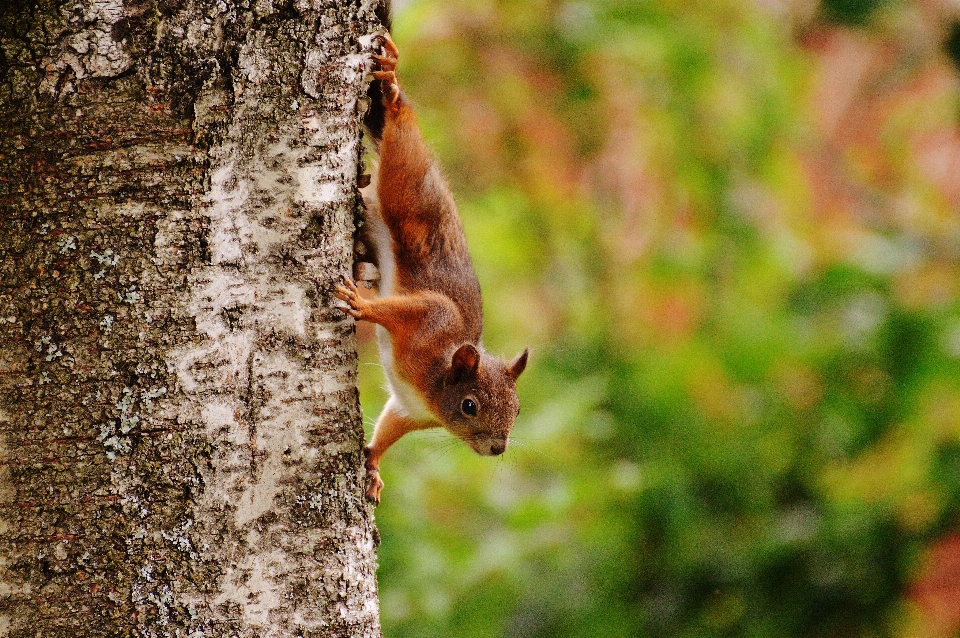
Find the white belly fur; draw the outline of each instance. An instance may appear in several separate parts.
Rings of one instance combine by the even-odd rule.
[[[377,257],[380,276],[379,296],[386,297],[392,294],[395,288],[396,266],[389,231],[382,219],[376,195],[376,170],[374,170],[372,183],[361,191],[366,209],[365,220],[368,227],[368,236],[372,239]],[[378,324],[376,330],[381,363],[385,372],[390,392],[400,409],[410,418],[419,421],[437,421],[435,417],[412,386],[400,378],[395,366],[392,340],[388,331]]]

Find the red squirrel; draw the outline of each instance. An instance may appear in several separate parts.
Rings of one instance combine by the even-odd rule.
[[[366,121],[379,151],[379,168],[370,187],[376,196],[367,195],[364,235],[369,239],[380,273],[379,297],[372,299],[361,297],[355,283],[347,278],[335,293],[352,317],[376,323],[380,354],[391,394],[377,421],[370,443],[366,446],[367,498],[378,504],[383,483],[379,475],[380,460],[385,451],[407,432],[443,426],[480,455],[501,455],[507,448],[509,435],[520,408],[515,382],[527,365],[528,349],[509,362],[484,351],[481,342],[482,314],[481,293],[453,198],[420,133],[412,106],[396,80],[398,50],[388,35],[382,37],[384,55],[375,55],[376,67],[371,95],[380,100],[382,113]]]

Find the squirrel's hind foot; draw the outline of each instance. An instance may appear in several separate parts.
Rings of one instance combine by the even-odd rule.
[[[382,34],[380,38],[385,55],[374,54],[373,56],[378,68],[373,72],[373,76],[376,80],[381,82],[381,90],[384,106],[389,107],[395,106],[399,102],[400,96],[400,90],[395,71],[398,64],[399,52],[395,44],[388,34]]]
[[[393,41],[389,33],[382,33],[378,36],[385,55],[381,56],[377,55],[375,57],[377,58],[392,59],[392,65],[391,69],[395,68],[399,55],[399,51],[396,45]]]

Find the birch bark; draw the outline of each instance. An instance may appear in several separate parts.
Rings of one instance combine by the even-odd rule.
[[[0,6],[0,636],[207,636],[379,636],[373,509],[363,500],[362,431],[357,391],[353,322],[331,307],[331,289],[351,267],[365,77],[377,27],[372,0],[41,0]]]

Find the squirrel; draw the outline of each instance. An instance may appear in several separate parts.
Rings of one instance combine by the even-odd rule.
[[[354,281],[347,277],[334,293],[350,316],[376,324],[380,355],[391,393],[376,423],[371,440],[365,448],[368,499],[377,504],[384,484],[379,475],[380,458],[391,445],[408,432],[442,426],[482,456],[500,455],[506,450],[511,430],[520,408],[515,382],[527,365],[529,348],[509,362],[484,351],[481,341],[482,317],[481,294],[453,197],[423,140],[412,107],[395,76],[399,53],[389,35],[382,35],[383,55],[373,55],[376,64],[370,95],[379,98],[378,111],[366,121],[379,155],[379,167],[365,193],[366,209],[364,231],[380,273],[379,297],[362,298]]]

